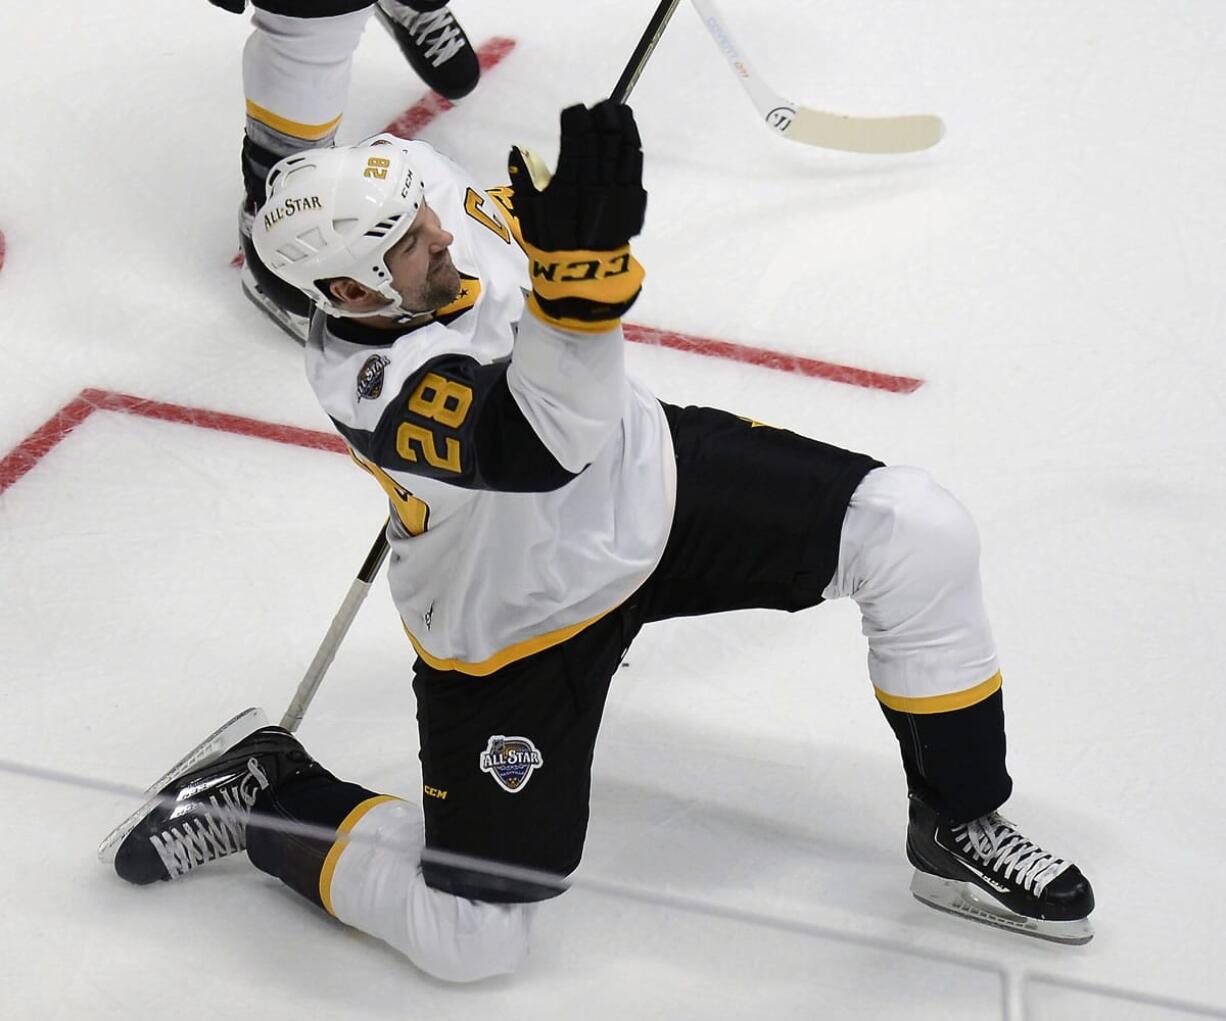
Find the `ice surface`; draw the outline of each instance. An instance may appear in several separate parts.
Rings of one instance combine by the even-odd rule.
[[[890,394],[634,344],[629,365],[668,401],[712,404],[931,471],[971,507],[983,535],[985,580],[1003,663],[1015,794],[1006,812],[1038,840],[1077,859],[1097,886],[1096,939],[1077,950],[1027,941],[925,910],[907,894],[904,792],[892,738],[872,700],[854,606],[676,622],[645,631],[614,686],[598,752],[585,873],[743,909],[1078,979],[1226,1006],[1224,657],[1226,476],[1222,473],[1226,251],[1226,9],[1218,2],[854,3],[741,3],[723,12],[766,81],[806,104],[852,113],[940,112],[949,134],[934,151],[898,159],[822,153],[773,137],[756,117],[691,10],[681,7],[633,96],[647,152],[648,229],[635,246],[649,276],[632,321],[925,380],[914,394]],[[0,775],[0,1017],[419,1017],[645,1018],[996,1017],[1000,993],[989,975],[575,890],[543,910],[533,956],[516,978],[457,990],[425,979],[388,949],[331,921],[237,859],[175,885],[132,890],[98,865],[92,850],[129,807],[122,800]],[[339,455],[109,411],[95,413],[0,495],[0,756],[142,787],[231,713],[253,703],[281,713],[384,515],[380,492]],[[1,458],[87,387],[321,430],[329,428],[301,373],[300,352],[241,298],[234,269],[244,22],[201,1],[0,7],[0,85],[6,138],[0,149]],[[455,8],[475,42],[506,35],[518,44],[475,93],[425,127],[422,135],[497,184],[512,141],[554,156],[557,109],[611,89],[654,4],[458,0]],[[408,648],[382,584],[360,615],[301,731],[306,744],[338,774],[410,797],[420,785]],[[386,35],[372,26],[359,49],[343,141],[377,131],[423,96]],[[1047,985],[1028,998],[1032,1018],[1173,1016]]]

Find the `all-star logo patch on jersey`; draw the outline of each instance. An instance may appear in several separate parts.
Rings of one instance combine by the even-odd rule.
[[[493,735],[488,738],[487,748],[480,756],[480,770],[489,773],[500,786],[509,793],[517,793],[525,787],[535,768],[543,767],[543,755],[528,738],[515,736]]]
[[[389,363],[389,359],[381,355],[373,355],[362,365],[357,378],[356,391],[358,400],[367,399],[376,399],[381,395],[384,383],[384,369]]]

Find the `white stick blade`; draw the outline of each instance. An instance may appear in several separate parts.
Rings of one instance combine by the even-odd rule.
[[[932,115],[911,115],[880,117],[859,117],[836,114],[799,107],[790,119],[768,115],[767,122],[790,140],[829,149],[868,154],[897,154],[921,151],[937,144],[944,135],[944,123],[939,117]]]

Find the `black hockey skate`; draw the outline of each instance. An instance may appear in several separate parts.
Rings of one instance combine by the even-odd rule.
[[[1088,918],[1095,904],[1091,885],[1076,866],[1037,846],[1020,833],[1013,823],[994,812],[966,824],[953,824],[912,794],[906,854],[915,868],[910,890],[917,899],[933,907],[988,924],[1056,942],[1082,944],[1091,940],[1094,931]]]
[[[480,75],[478,58],[462,28],[446,6],[431,11],[419,11],[401,0],[378,0],[376,10],[378,17],[395,40],[413,69],[426,85],[451,101],[469,94],[477,85]]]
[[[304,772],[321,769],[287,730],[269,725],[255,731],[219,755],[186,772],[162,789],[138,824],[126,835],[115,854],[114,867],[121,879],[140,885],[179,878],[198,866],[246,849],[248,821],[259,792]]]
[[[255,204],[248,199],[240,208],[240,241],[243,257],[241,272],[241,288],[248,299],[279,327],[300,344],[304,344],[308,336],[312,304],[306,295],[277,278],[261,261],[252,240],[252,226]]]

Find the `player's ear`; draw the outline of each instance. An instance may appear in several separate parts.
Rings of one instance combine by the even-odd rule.
[[[374,292],[356,280],[346,277],[337,277],[329,281],[327,289],[332,298],[340,305],[362,304],[364,300],[369,298]]]

